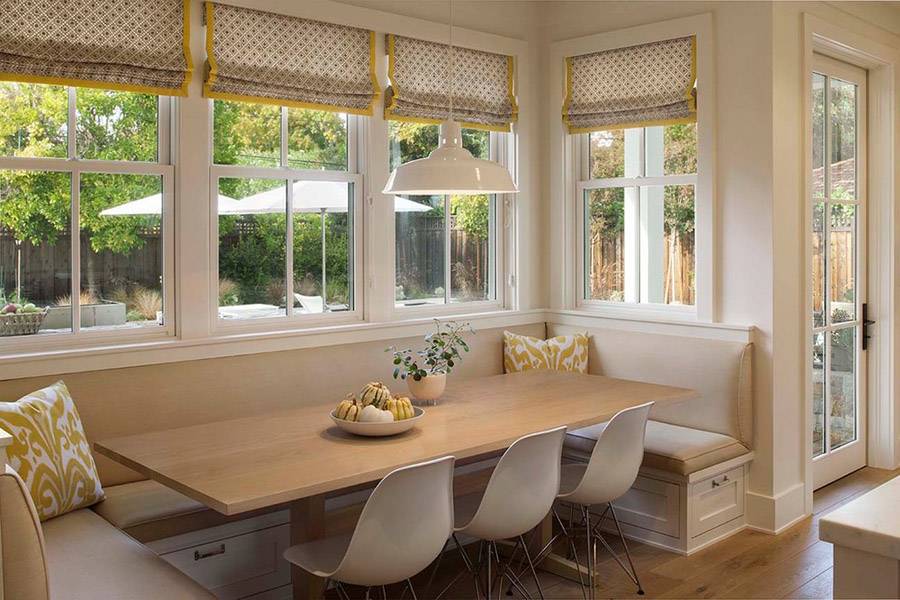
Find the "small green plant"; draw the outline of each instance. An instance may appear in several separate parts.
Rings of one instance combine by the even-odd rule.
[[[394,366],[393,375],[394,379],[405,379],[411,377],[417,381],[432,374],[449,374],[457,363],[462,359],[460,350],[468,353],[470,349],[462,335],[467,331],[474,334],[474,330],[469,323],[458,323],[454,321],[443,323],[435,319],[435,331],[425,336],[426,348],[418,350],[413,350],[409,348],[399,350],[392,346],[385,350],[392,353]]]

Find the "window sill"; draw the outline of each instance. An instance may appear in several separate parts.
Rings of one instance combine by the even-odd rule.
[[[382,322],[358,322],[273,331],[219,332],[209,337],[190,339],[179,338],[129,339],[106,340],[88,347],[44,348],[22,351],[21,346],[13,353],[0,354],[0,380],[129,367],[309,348],[377,341],[424,335],[431,330],[434,318],[468,320],[477,329],[522,325],[545,321],[545,310],[514,311],[510,310],[489,311],[421,316]]]
[[[546,320],[551,323],[589,328],[594,327],[633,331],[638,332],[701,338],[717,339],[749,343],[753,341],[755,327],[751,325],[741,325],[698,321],[692,311],[685,314],[677,314],[667,311],[646,310],[647,307],[636,307],[632,310],[618,310],[594,305],[589,308],[582,306],[577,309],[553,309],[546,311]]]

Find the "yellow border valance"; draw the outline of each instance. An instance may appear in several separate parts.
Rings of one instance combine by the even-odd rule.
[[[204,97],[252,102],[364,115],[371,115],[380,90],[375,71],[375,33],[368,30],[210,2],[205,2],[207,65]]]
[[[458,47],[453,47],[452,74],[449,45],[388,34],[387,43],[390,86],[385,93],[385,119],[438,125],[449,117],[452,94],[453,116],[463,127],[495,131],[509,131],[512,123],[517,120],[518,108],[514,91],[514,59],[510,56]]]
[[[566,93],[561,116],[571,134],[606,130],[676,124],[696,121],[696,36],[689,36],[566,58]]]
[[[157,94],[186,96],[193,68],[190,52],[190,0],[119,0],[115,3],[97,2],[90,0],[3,0],[3,11],[6,16],[0,20],[0,80],[97,88]]]

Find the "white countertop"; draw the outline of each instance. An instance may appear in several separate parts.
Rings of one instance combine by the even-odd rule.
[[[819,536],[821,540],[834,544],[900,560],[900,477],[897,477],[851,501],[821,518]]]

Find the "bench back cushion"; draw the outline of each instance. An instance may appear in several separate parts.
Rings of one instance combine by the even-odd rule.
[[[89,441],[173,428],[288,409],[301,405],[332,402],[336,405],[348,392],[357,392],[368,381],[382,380],[398,392],[405,392],[406,384],[391,380],[392,365],[390,355],[383,352],[387,346],[418,347],[423,343],[421,336],[396,339],[219,358],[11,380],[0,382],[0,401],[11,401],[63,378],[76,402]],[[479,329],[467,338],[472,350],[453,371],[452,378],[492,375],[503,373],[503,328]],[[144,479],[141,475],[94,453],[103,487]],[[545,334],[544,321],[505,328],[517,333],[543,338]]]
[[[590,338],[589,372],[607,376],[689,388],[699,392],[700,398],[653,409],[650,417],[654,420],[728,435],[737,439],[749,448],[752,444],[752,394],[751,373],[752,345],[748,343],[587,327]],[[564,335],[586,331],[585,327],[562,325],[548,323],[548,335]]]
[[[13,469],[0,460],[0,576],[2,576],[2,598],[14,599],[45,600],[49,599],[49,592],[42,532],[40,522],[29,494],[22,480]],[[2,449],[0,449],[0,459],[2,459]]]

